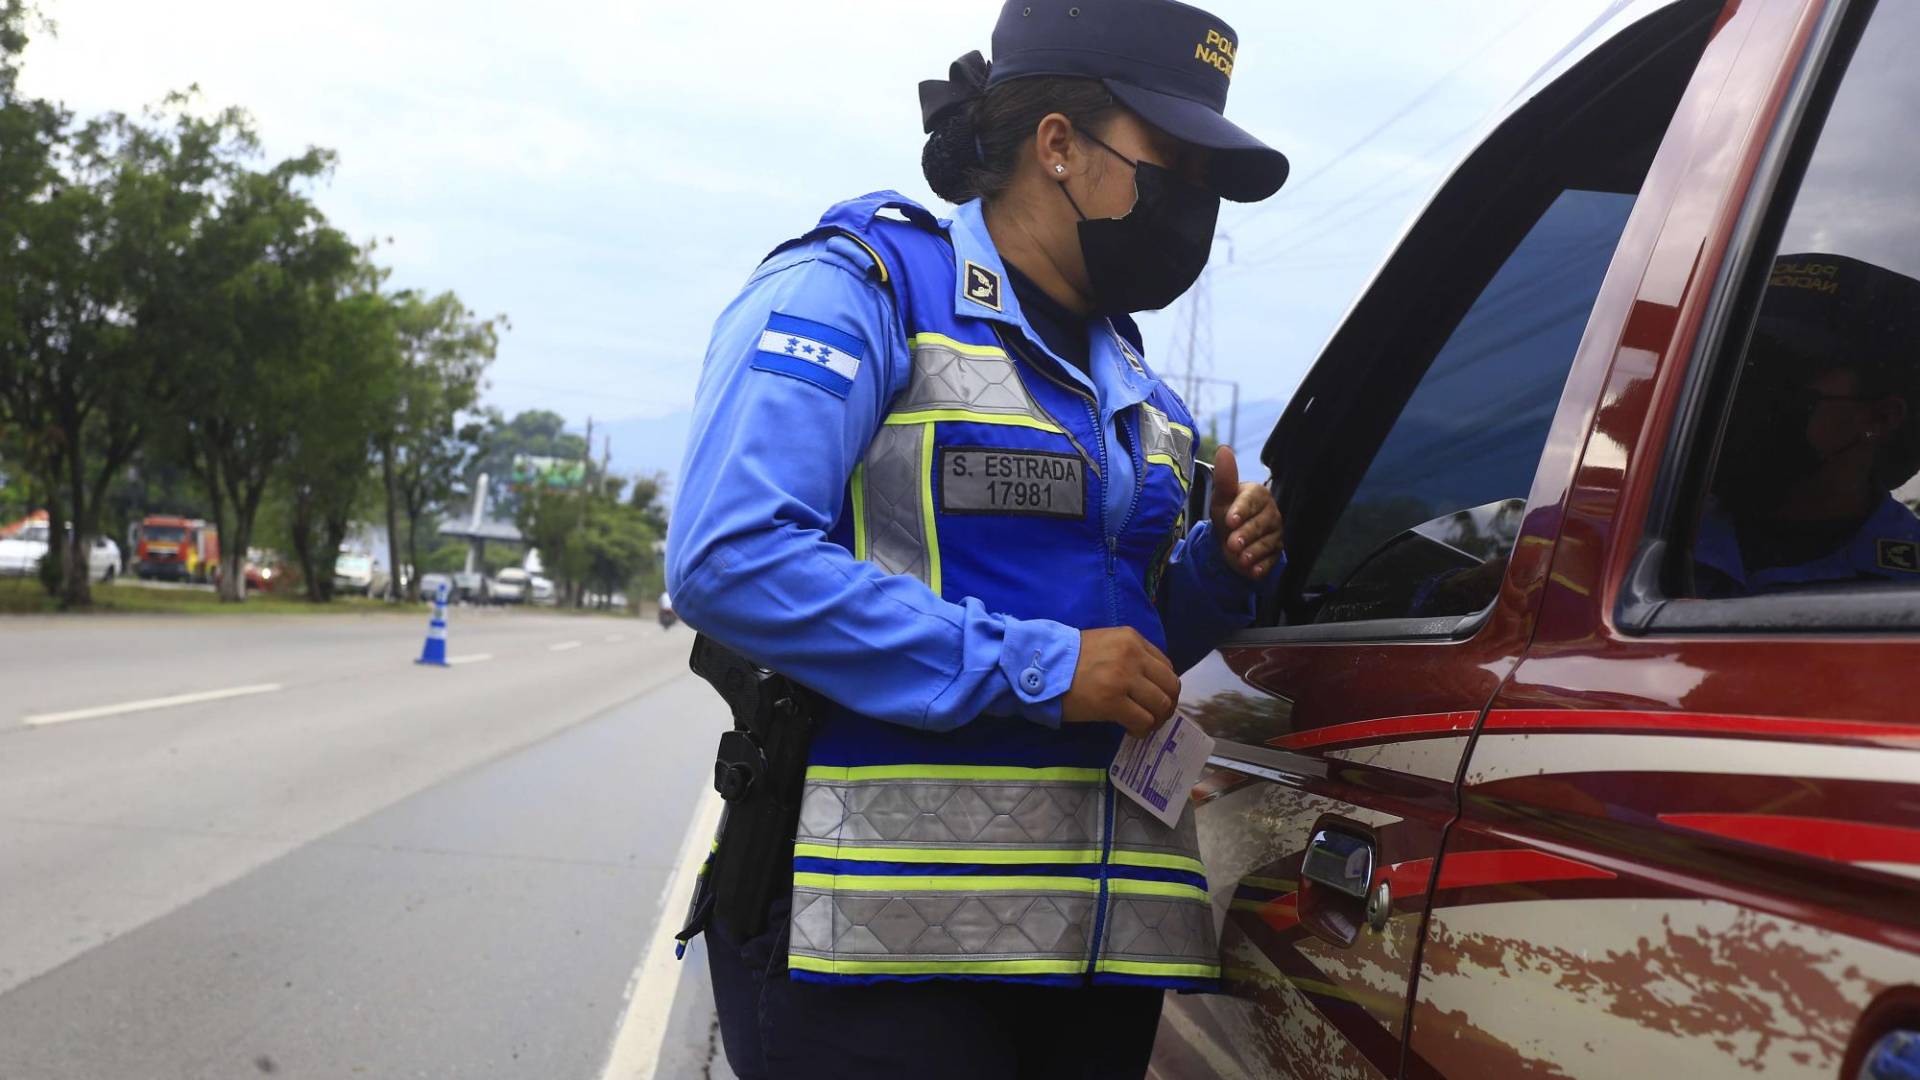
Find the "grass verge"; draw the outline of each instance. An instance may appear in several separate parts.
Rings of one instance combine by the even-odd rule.
[[[424,605],[395,604],[355,597],[340,597],[328,604],[313,604],[297,596],[285,596],[271,593],[250,595],[242,604],[223,604],[211,589],[187,588],[154,588],[136,584],[95,583],[93,590],[94,606],[79,613],[118,614],[195,614],[218,615],[243,614],[401,614],[418,617],[426,610]],[[35,578],[0,578],[0,614],[31,614],[56,613],[61,610],[56,599],[48,595]]]

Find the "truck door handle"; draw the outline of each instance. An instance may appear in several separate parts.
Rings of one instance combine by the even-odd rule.
[[[1384,929],[1392,906],[1385,880],[1375,883],[1377,864],[1376,845],[1371,835],[1336,824],[1324,824],[1314,829],[1301,865],[1301,884],[1298,907],[1301,925],[1311,933],[1342,947],[1353,945],[1363,924],[1378,932]]]
[[[1319,828],[1312,835],[1302,866],[1302,877],[1352,898],[1365,900],[1372,882],[1375,863],[1374,841],[1367,837],[1336,828]]]

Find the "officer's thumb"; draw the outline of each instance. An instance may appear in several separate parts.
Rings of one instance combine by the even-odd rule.
[[[1230,446],[1223,445],[1218,448],[1213,467],[1213,483],[1210,501],[1210,517],[1223,521],[1238,493],[1240,485],[1235,455]]]

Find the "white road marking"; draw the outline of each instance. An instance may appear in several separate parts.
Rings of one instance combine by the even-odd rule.
[[[571,640],[552,644],[548,646],[549,651],[557,652],[566,651],[580,647],[583,643],[578,640]]]
[[[28,726],[45,726],[64,722],[105,717],[141,711],[152,710],[273,692],[283,689],[283,684],[270,683],[236,687],[128,702],[64,712],[31,715],[24,718],[23,723]]]
[[[672,874],[663,893],[650,944],[628,987],[627,1007],[601,1080],[653,1080],[680,978],[672,921],[688,908],[705,852],[710,845],[724,804],[713,789],[705,786],[679,850]]]
[[[607,635],[604,640],[609,643],[617,643],[625,640],[626,635],[619,633]]]
[[[480,653],[447,657],[447,665],[454,666],[487,661],[493,659],[493,654],[487,653]]]

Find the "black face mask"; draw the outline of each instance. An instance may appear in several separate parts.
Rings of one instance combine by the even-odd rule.
[[[1078,233],[1095,305],[1104,314],[1120,314],[1165,308],[1194,285],[1209,259],[1221,198],[1207,190],[1181,181],[1166,169],[1148,162],[1131,160],[1092,135],[1085,136],[1133,168],[1137,200],[1131,211],[1123,218],[1087,219],[1063,183],[1059,186],[1079,216]]]
[[[1864,433],[1838,451],[1823,455],[1811,442],[1808,435],[1815,410],[1824,401],[1865,401],[1865,396],[1827,395],[1790,382],[1771,381],[1743,391],[1722,445],[1718,494],[1735,518],[1767,519],[1791,489],[1819,474],[1834,457],[1847,452],[1866,437]]]

